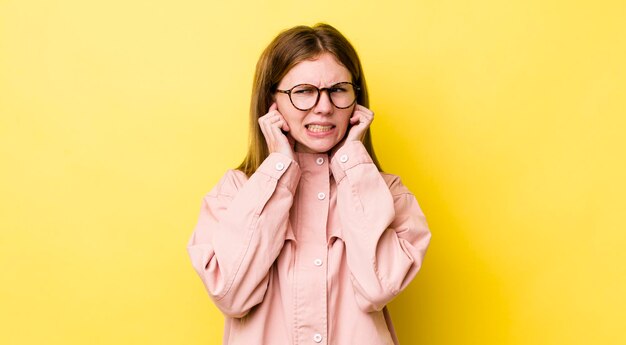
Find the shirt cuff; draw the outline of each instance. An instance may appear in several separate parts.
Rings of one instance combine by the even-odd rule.
[[[346,171],[347,171],[355,166],[362,164],[374,164],[369,154],[361,141],[351,141],[344,144],[332,157],[330,166],[333,176],[338,184],[346,175]]]
[[[279,181],[279,184],[283,185],[293,193],[295,193],[300,177],[300,169],[298,163],[289,157],[283,154],[274,152],[269,155],[262,163],[257,170],[258,172],[275,179]]]

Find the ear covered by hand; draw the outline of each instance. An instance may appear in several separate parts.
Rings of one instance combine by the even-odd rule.
[[[289,133],[290,128],[282,115],[278,110],[277,104],[273,103],[266,114],[260,117],[258,120],[259,125],[264,136],[270,153],[277,152],[281,153],[295,160],[294,149],[294,140]]]
[[[350,125],[348,132],[343,140],[334,147],[331,151],[331,157],[335,155],[333,154],[342,147],[346,142],[353,141],[362,141],[364,138],[368,128],[369,128],[374,118],[374,112],[367,108],[358,104],[354,108],[352,115],[349,120]]]

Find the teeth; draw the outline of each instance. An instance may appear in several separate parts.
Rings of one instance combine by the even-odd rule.
[[[323,132],[331,130],[333,126],[332,125],[328,126],[314,125],[308,125],[307,127],[310,131],[315,132]]]

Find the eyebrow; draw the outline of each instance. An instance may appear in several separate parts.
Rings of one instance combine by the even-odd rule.
[[[321,89],[322,88],[326,88],[331,87],[338,84],[343,83],[352,83],[352,81],[347,80],[345,81],[339,81],[331,83],[327,86],[318,87],[317,85],[309,82],[299,82],[295,83],[290,87],[293,87],[299,85],[312,85],[317,87]]]

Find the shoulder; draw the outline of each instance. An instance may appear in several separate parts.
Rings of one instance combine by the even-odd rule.
[[[405,194],[409,194],[412,195],[411,191],[403,184],[400,177],[396,175],[388,173],[381,172],[380,174],[387,185],[392,195],[393,196],[397,196]]]

